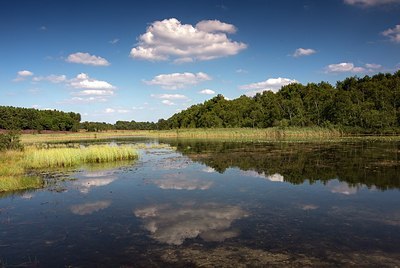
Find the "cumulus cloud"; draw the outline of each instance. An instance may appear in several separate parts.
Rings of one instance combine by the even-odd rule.
[[[71,208],[70,209],[73,214],[80,215],[88,215],[98,211],[101,210],[108,208],[111,204],[111,201],[96,201],[98,202],[87,203],[71,206]]]
[[[390,40],[396,43],[400,43],[400,25],[396,25],[394,28],[390,28],[382,32],[382,35],[389,38],[389,40]]]
[[[83,90],[79,92],[73,93],[74,95],[81,96],[110,96],[114,94],[114,92],[113,90],[109,90],[93,89],[86,89],[88,90]]]
[[[240,86],[239,89],[246,90],[248,95],[254,95],[257,93],[265,91],[269,91],[276,92],[280,90],[282,86],[283,86],[290,84],[299,82],[293,79],[285,78],[277,77],[279,78],[270,78],[264,81],[249,84]]]
[[[172,58],[178,63],[189,62],[196,60],[209,60],[226,56],[235,55],[248,46],[243,43],[230,40],[227,35],[228,34],[236,32],[236,28],[232,25],[215,20],[200,21],[195,27],[189,24],[183,24],[178,20],[174,18],[159,21],[155,21],[148,27],[146,32],[139,37],[139,41],[136,47],[131,49],[130,56],[137,59],[156,61],[168,60]]]
[[[364,7],[368,7],[382,5],[397,3],[400,3],[400,0],[344,0],[344,4],[345,3],[349,5],[352,5]]]
[[[180,94],[151,94],[151,97],[160,99],[175,100],[184,100],[188,99],[187,96]]]
[[[155,85],[159,86],[164,89],[174,90],[183,88],[195,85],[201,82],[211,80],[211,77],[205,73],[202,72],[194,73],[185,72],[185,73],[162,74],[155,76],[152,80],[148,81],[143,81],[148,85]]]
[[[238,206],[234,206],[211,203],[191,206],[186,205],[176,208],[164,205],[157,205],[135,210],[134,213],[136,217],[143,219],[144,223],[144,228],[150,232],[152,238],[162,243],[166,243],[172,245],[181,245],[187,239],[195,238],[199,236],[206,241],[222,241],[228,238],[234,237],[238,235],[238,231],[231,228],[232,222],[248,216],[247,212],[242,209]]]
[[[296,49],[294,53],[292,55],[293,57],[297,57],[308,56],[316,53],[316,50],[312,49],[311,49],[300,48]]]
[[[219,32],[234,33],[238,30],[236,28],[234,25],[221,22],[218,20],[203,20],[196,24],[196,29],[197,29],[204,32],[213,33]]]
[[[166,105],[171,106],[175,105],[175,103],[169,100],[162,100],[161,102]]]
[[[32,80],[34,82],[47,81],[53,83],[59,83],[66,82],[67,78],[65,75],[56,75],[52,74],[48,76],[43,76],[33,77]]]
[[[109,83],[105,81],[98,80],[90,78],[87,74],[83,73],[81,73],[76,76],[76,78],[70,80],[69,83],[70,86],[77,89],[106,89],[111,90],[115,89],[115,87]]]
[[[17,77],[12,81],[17,82],[18,82],[26,80],[26,78],[29,78],[27,77],[33,76],[33,72],[26,70],[22,70],[17,72]]]
[[[113,113],[124,114],[131,112],[131,110],[127,109],[118,109],[110,108],[106,108],[104,111],[104,113],[109,114]]]
[[[353,64],[354,63],[346,62],[341,62],[343,63],[333,64],[327,65],[325,69],[326,73],[337,73],[346,72],[359,73],[364,72],[367,70],[363,67],[358,67]]]
[[[210,95],[214,95],[215,93],[216,92],[210,89],[204,89],[198,92],[201,94]]]
[[[105,59],[101,57],[93,55],[91,55],[88,53],[77,52],[69,55],[66,60],[67,62],[74,63],[89,65],[98,66],[107,66],[111,64]]]

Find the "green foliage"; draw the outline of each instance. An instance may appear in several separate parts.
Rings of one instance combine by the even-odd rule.
[[[90,122],[84,121],[86,122],[81,123],[80,128],[86,130],[90,132],[98,132],[112,130],[153,130],[157,129],[157,124],[153,122],[136,122],[132,120],[133,121],[118,121],[114,124],[107,123],[103,122]]]
[[[243,96],[233,100],[228,100],[219,95],[201,104],[194,105],[187,109],[175,114],[167,120],[162,119],[158,121],[158,129],[199,128],[265,128],[274,126],[283,127],[295,126],[300,127],[325,127],[342,129],[348,132],[369,133],[387,133],[391,134],[400,132],[400,70],[393,74],[378,74],[372,77],[367,76],[363,78],[351,77],[337,83],[336,88],[324,81],[318,84],[312,83],[305,85],[295,83],[283,87],[276,93],[269,91],[258,93],[253,97]]]
[[[68,113],[60,111],[54,110],[39,110],[31,108],[22,108],[7,106],[0,106],[0,129],[6,129],[10,130],[14,129],[27,130],[35,130],[40,131],[44,130],[63,131],[77,131],[79,127],[79,123],[81,119],[80,114],[71,112]]]
[[[22,144],[20,142],[20,137],[19,133],[14,131],[11,131],[7,133],[0,134],[0,151],[11,150],[22,150],[23,148]]]
[[[138,156],[135,150],[130,146],[115,146],[99,145],[97,146],[91,146],[83,148],[69,148],[33,149],[27,150],[25,154],[24,166],[28,168],[64,167],[70,167],[85,163],[101,163],[125,160],[136,159]]]

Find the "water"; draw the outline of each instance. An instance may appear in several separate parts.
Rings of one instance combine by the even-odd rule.
[[[143,149],[137,162],[119,165],[96,166],[69,172],[66,180],[51,183],[43,189],[3,195],[0,200],[0,264],[5,266],[74,267],[103,266],[123,267],[208,266],[230,267],[235,266],[386,266],[391,267],[400,266],[400,142],[380,143],[271,143],[188,141],[166,140],[160,141],[176,147],[177,151],[169,149]],[[126,139],[123,143],[137,143]]]

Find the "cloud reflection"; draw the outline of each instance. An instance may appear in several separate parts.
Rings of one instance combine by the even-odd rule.
[[[97,171],[95,172],[87,172],[83,175],[84,179],[78,179],[80,180],[74,182],[73,185],[77,186],[78,190],[82,193],[87,194],[90,190],[91,188],[104,186],[109,184],[118,179],[117,178],[116,176],[112,176],[112,171]]]
[[[160,188],[163,189],[187,190],[206,190],[210,188],[213,184],[213,182],[200,179],[192,178],[190,178],[183,174],[167,174],[162,177],[163,178],[157,179],[151,181]]]
[[[73,214],[80,215],[88,215],[103,209],[107,208],[111,205],[111,201],[105,200],[107,201],[99,201],[90,203],[86,203],[72,206],[71,207],[70,209]]]
[[[259,173],[255,171],[251,170],[246,170],[248,171],[241,171],[241,173],[243,176],[247,176],[251,177],[260,178],[268,180],[272,182],[284,182],[284,178],[281,174],[277,173],[270,175],[266,174],[265,172]]]
[[[175,245],[181,245],[185,239],[194,238],[198,236],[207,241],[222,241],[228,238],[236,237],[239,231],[231,229],[231,225],[233,221],[243,218],[248,216],[246,212],[238,206],[232,206],[213,203],[210,203],[191,207],[187,205],[176,208],[164,205],[159,205],[151,206],[140,209],[134,211],[135,216],[143,219],[145,229],[150,232],[152,238],[160,242]]]
[[[327,183],[327,187],[330,189],[331,193],[336,193],[346,195],[352,195],[357,193],[358,189],[359,188],[350,186],[345,182],[340,182],[336,180],[334,181],[330,181]]]

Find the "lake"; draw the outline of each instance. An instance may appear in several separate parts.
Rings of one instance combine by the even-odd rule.
[[[259,142],[225,142],[219,141],[134,139],[113,141],[118,144],[142,143],[151,144],[166,144],[176,148],[150,147],[139,150],[139,161],[115,164],[87,166],[74,170],[42,173],[48,183],[44,189],[0,194],[0,266],[80,267],[97,266],[128,267],[179,267],[302,266],[366,266],[395,267],[400,265],[400,142],[362,142],[358,141],[317,143]]]

